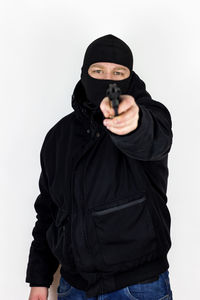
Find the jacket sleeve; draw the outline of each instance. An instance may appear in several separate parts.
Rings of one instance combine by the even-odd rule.
[[[37,214],[36,216],[37,220],[33,229],[32,232],[33,239],[30,248],[27,267],[26,271],[26,275],[25,282],[30,282],[29,286],[37,286],[50,287],[53,281],[53,276],[59,265],[58,261],[52,253],[48,246],[46,238],[46,232],[52,221],[51,208],[52,201],[49,193],[48,186],[47,177],[45,171],[45,166],[43,158],[43,154],[44,142],[42,148],[40,152],[40,157],[41,171],[39,179],[39,185],[40,193],[36,199],[34,205],[35,210]]]
[[[136,102],[139,107],[139,114],[138,127],[134,130],[127,134],[123,135],[119,135],[114,133],[109,130],[108,131],[112,140],[117,147],[126,155],[130,157],[138,160],[147,161],[159,160],[163,158],[170,150],[172,143],[173,136],[172,129],[172,125],[171,116],[168,110],[165,105],[159,102],[152,99],[144,98],[137,101]]]

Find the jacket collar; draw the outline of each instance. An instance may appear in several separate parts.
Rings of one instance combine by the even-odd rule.
[[[89,117],[90,113],[87,108],[84,107],[83,104],[85,97],[84,89],[82,85],[81,80],[79,80],[75,86],[75,88],[74,88],[71,100],[71,105],[75,112],[78,117],[83,117],[84,115],[87,119]]]

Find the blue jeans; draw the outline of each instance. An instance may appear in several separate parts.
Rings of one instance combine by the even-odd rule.
[[[86,300],[84,299],[93,300],[150,300],[173,300],[172,295],[172,291],[170,285],[169,275],[169,271],[167,270],[160,274],[158,280],[150,283],[142,283],[130,285],[124,288],[116,290],[117,291],[107,293],[91,298],[87,298],[85,292],[76,288],[71,286],[61,275],[59,285],[57,291],[58,300]]]

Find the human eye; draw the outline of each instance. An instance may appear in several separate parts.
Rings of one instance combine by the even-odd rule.
[[[98,73],[98,74],[103,70],[97,69],[93,70],[92,69],[92,73]]]
[[[124,74],[123,72],[115,71],[114,73],[115,73],[115,75],[120,75],[123,76]],[[116,74],[116,73],[118,73]]]

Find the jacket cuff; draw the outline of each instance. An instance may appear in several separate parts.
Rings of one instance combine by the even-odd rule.
[[[45,284],[41,284],[31,283],[28,285],[31,287],[45,287],[50,288],[50,285]]]

